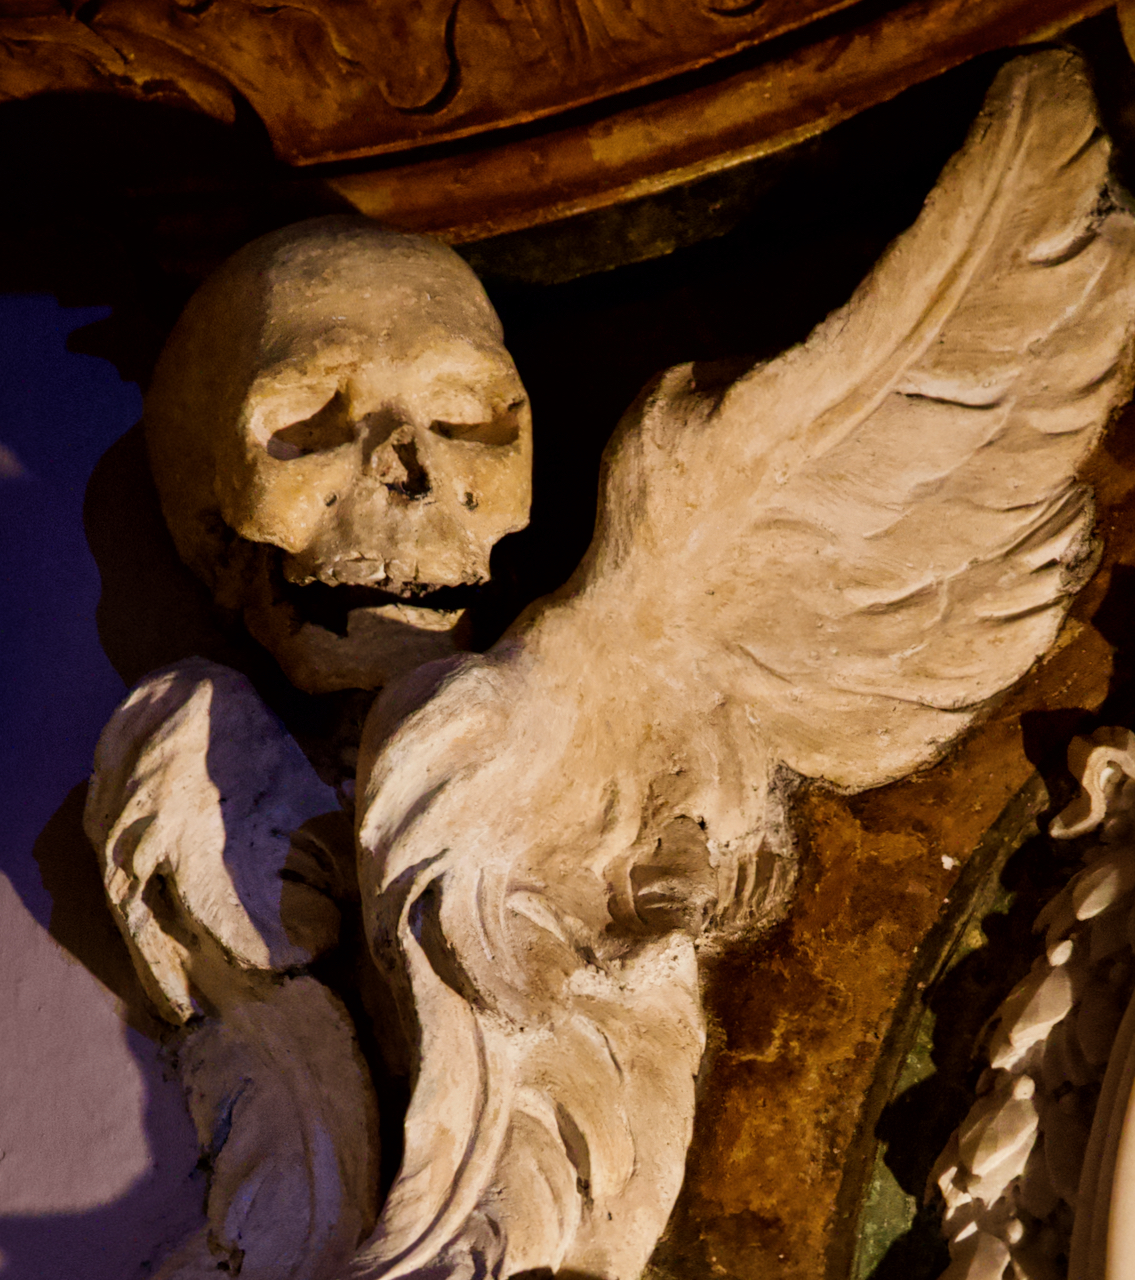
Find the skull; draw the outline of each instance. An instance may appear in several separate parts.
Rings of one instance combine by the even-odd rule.
[[[290,681],[309,692],[379,687],[404,671],[450,652],[471,585],[486,581],[495,541],[527,524],[531,484],[531,424],[527,398],[486,295],[469,267],[448,247],[423,237],[397,234],[359,217],[329,217],[298,224],[258,239],[231,258],[192,298],[159,360],[143,414],[150,460],[165,516],[181,558],[209,585],[219,605],[242,613],[250,633],[274,654]]]

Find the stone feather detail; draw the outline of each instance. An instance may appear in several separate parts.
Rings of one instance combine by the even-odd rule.
[[[890,248],[858,292],[802,345],[732,381],[690,364],[664,373],[627,412],[606,454],[598,529],[585,561],[562,592],[534,606],[487,655],[432,665],[380,699],[369,722],[359,768],[360,886],[373,956],[401,994],[405,1036],[418,1055],[403,1166],[353,1277],[507,1275],[540,1267],[629,1280],[641,1273],[680,1187],[704,1036],[695,965],[697,950],[728,930],[766,924],[785,909],[795,865],[785,808],[795,774],[854,790],[883,783],[931,761],[1053,643],[1069,601],[1092,567],[1091,501],[1074,472],[1132,386],[1135,226],[1108,189],[1108,152],[1081,63],[1059,50],[1013,60],[999,74],[964,148],[945,170],[916,224]]]
[[[352,1255],[360,1237],[374,1225],[378,1154],[377,1110],[371,1078],[344,1003],[302,969],[338,944],[342,890],[332,848],[323,848],[318,825],[338,808],[335,792],[320,780],[295,743],[241,674],[203,659],[190,659],[149,675],[117,709],[99,739],[84,825],[98,855],[109,905],[158,1014],[180,1030],[169,1038],[208,1172],[205,1222],[161,1264],[160,1280],[190,1280],[224,1273],[268,1280],[329,1280]]]
[[[696,366],[673,369],[648,396],[611,451],[604,518],[592,573],[611,594],[635,600],[653,567],[665,565],[665,602],[653,593],[665,631],[691,643],[701,680],[752,709],[775,756],[800,772],[855,789],[893,779],[930,760],[972,719],[975,709],[1022,674],[1056,637],[1067,602],[1090,564],[1091,501],[1074,473],[1131,387],[1135,225],[1108,185],[1109,142],[1100,130],[1084,68],[1072,54],[1054,52],[1014,60],[998,75],[964,148],[947,166],[915,225],[893,244],[853,296],[799,347],[753,370],[713,399],[699,392]]]

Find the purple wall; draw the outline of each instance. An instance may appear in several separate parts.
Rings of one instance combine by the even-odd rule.
[[[67,334],[106,315],[104,308],[63,308],[47,296],[0,296],[0,499],[0,781],[5,831],[0,839],[0,1273],[4,1280],[125,1280],[154,1273],[164,1251],[198,1222],[204,1184],[195,1172],[196,1144],[178,1085],[163,1081],[154,1025],[144,1010],[124,949],[102,900],[94,858],[80,828],[84,788],[97,735],[125,687],[101,649],[95,618],[101,582],[84,534],[83,507],[86,484],[99,457],[139,418],[141,395],[104,360],[67,352]],[[129,533],[132,512],[126,504],[115,517]]]

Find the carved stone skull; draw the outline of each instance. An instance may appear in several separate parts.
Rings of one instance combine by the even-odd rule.
[[[379,687],[401,672],[452,651],[465,588],[488,579],[490,550],[501,537],[526,525],[530,500],[531,424],[526,394],[502,339],[501,325],[475,275],[451,249],[427,238],[393,233],[362,218],[329,216],[263,236],[236,254],[193,296],[161,356],[144,410],[151,464],[166,519],[181,557],[210,587],[219,605],[242,612],[250,633],[272,652],[291,681],[309,692]]]

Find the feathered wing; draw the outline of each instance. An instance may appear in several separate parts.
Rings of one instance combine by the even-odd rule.
[[[1075,484],[1075,469],[1130,389],[1135,227],[1108,191],[1108,151],[1081,62],[1064,51],[1013,60],[999,75],[964,148],[943,173],[915,225],[890,248],[853,297],[799,347],[745,375],[708,407],[688,366],[665,376],[624,438],[610,465],[608,525],[629,527],[618,573],[599,555],[595,562],[614,582],[650,556],[666,561],[673,589],[664,607],[668,625],[698,636],[720,690],[753,708],[776,755],[799,772],[854,788],[877,785],[922,764],[968,723],[979,705],[1018,678],[1053,641],[1089,550],[1091,496]]]
[[[84,820],[86,832],[96,850],[111,910],[133,957],[143,983],[161,1015],[176,1026],[201,1011],[193,970],[207,971],[205,956],[216,959],[217,973],[284,972],[306,964],[333,943],[337,927],[334,905],[290,873],[295,858],[291,834],[310,820],[337,808],[336,792],[322,783],[295,743],[239,673],[197,657],[148,675],[117,709],[99,739]]]
[[[469,658],[442,666],[430,698],[391,737],[371,723],[361,765],[362,908],[376,962],[399,995],[417,1069],[405,1131],[405,1157],[373,1237],[350,1276],[478,1277],[549,1268],[597,1276],[637,1276],[679,1189],[692,1122],[694,1083],[704,1044],[693,939],[686,931],[606,939],[607,889],[578,853],[625,844],[625,821],[612,820],[587,777],[579,776],[578,805],[542,804],[549,744],[562,757],[580,723],[570,702],[554,706],[539,728],[520,668]],[[374,736],[386,736],[379,761],[373,761]]]
[[[1108,194],[1108,150],[1080,62],[1062,51],[1013,60],[998,76],[965,147],[946,169],[915,226],[893,245],[854,297],[803,344],[722,389],[689,365],[662,376],[627,414],[607,454],[597,537],[571,584],[535,609],[487,656],[437,667],[375,708],[360,763],[360,878],[373,951],[402,990],[419,1066],[406,1127],[406,1159],[356,1276],[508,1274],[542,1266],[628,1280],[644,1266],[680,1186],[703,1038],[693,945],[709,928],[774,917],[793,883],[781,766],[849,788],[877,785],[930,760],[1049,646],[1091,559],[1091,503],[1073,473],[1130,387],[1135,285],[1135,224]]]
[[[1017,679],[1053,641],[1090,551],[1091,496],[1075,483],[1075,470],[1130,390],[1135,278],[1135,225],[1108,190],[1109,153],[1082,65],[1071,53],[1053,52],[1016,59],[998,75],[965,147],[946,168],[914,227],[893,244],[847,305],[827,319],[803,345],[741,377],[709,410],[683,368],[664,377],[621,450],[640,454],[633,470],[613,458],[608,495],[612,523],[633,524],[624,560],[665,559],[673,587],[665,622],[699,637],[720,690],[752,707],[776,755],[798,772],[854,788],[876,785],[924,763],[965,726],[982,703]]]

